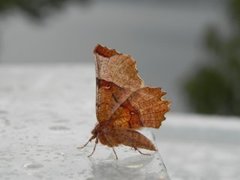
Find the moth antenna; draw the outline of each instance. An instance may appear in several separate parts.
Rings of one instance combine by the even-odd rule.
[[[93,135],[83,146],[79,147],[76,148],[81,149],[82,149],[87,146],[89,142],[90,142],[95,138],[97,137]]]
[[[116,152],[114,148],[112,146],[112,149],[115,155],[116,160],[118,160],[118,157]]]
[[[90,157],[94,154],[98,141],[98,136],[95,141],[95,144],[92,152],[90,152],[92,153],[87,156]]]

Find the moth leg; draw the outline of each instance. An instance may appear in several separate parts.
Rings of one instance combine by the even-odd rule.
[[[107,144],[111,147],[112,147],[112,149],[114,153],[116,160],[118,160],[118,157],[113,145],[110,141],[109,138],[106,137]]]
[[[87,156],[90,157],[94,154],[98,141],[98,136],[95,141],[95,144],[92,152],[90,152],[92,153]]]
[[[152,154],[146,153],[141,152],[138,148],[135,147],[133,148],[141,154],[144,155],[148,155],[148,156]]]
[[[79,147],[76,148],[81,149],[82,149],[87,146],[89,142],[91,142],[95,137],[96,139],[96,136],[92,136],[83,146]]]
[[[112,149],[115,155],[116,160],[118,160],[118,157],[116,152],[114,148],[112,146]]]

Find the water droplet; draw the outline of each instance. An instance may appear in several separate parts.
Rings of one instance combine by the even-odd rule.
[[[0,114],[7,114],[8,112],[4,110],[0,110]]]
[[[61,156],[65,156],[65,153],[61,152],[57,152],[56,154]]]
[[[24,166],[23,167],[27,169],[38,169],[43,167],[43,165],[42,164],[31,162],[33,163],[28,163],[24,164]]]
[[[10,120],[5,117],[2,117],[0,120],[2,119],[2,120],[6,126],[9,126],[10,124]],[[0,112],[0,114],[1,114],[1,113]]]
[[[57,131],[66,130],[71,130],[67,127],[63,126],[52,126],[48,129]]]
[[[58,123],[65,123],[70,121],[67,119],[58,119],[60,120],[56,120],[53,122]]]

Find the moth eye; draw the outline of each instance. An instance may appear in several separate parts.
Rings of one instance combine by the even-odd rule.
[[[106,89],[110,89],[111,87],[111,85],[109,84],[107,84],[103,87]]]

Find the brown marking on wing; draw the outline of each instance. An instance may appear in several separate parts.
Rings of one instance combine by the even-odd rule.
[[[140,115],[138,111],[132,106],[128,100],[127,100],[123,103],[122,103],[120,107],[115,111],[111,117],[111,123],[112,123],[114,127],[123,128],[128,128],[137,129],[144,126],[141,121],[140,119]]]
[[[123,103],[121,105],[113,114],[110,119],[114,127],[129,128],[137,129],[142,127],[146,127],[159,128],[161,124],[161,122],[166,119],[165,118],[164,116],[167,111],[169,111],[169,102],[165,100],[162,98],[166,93],[161,90],[160,88],[156,88],[144,87],[132,93],[130,97]]]
[[[101,56],[109,58],[117,54],[120,54],[114,49],[109,49],[100,45],[99,43],[95,48],[94,50],[94,54],[99,54]]]

